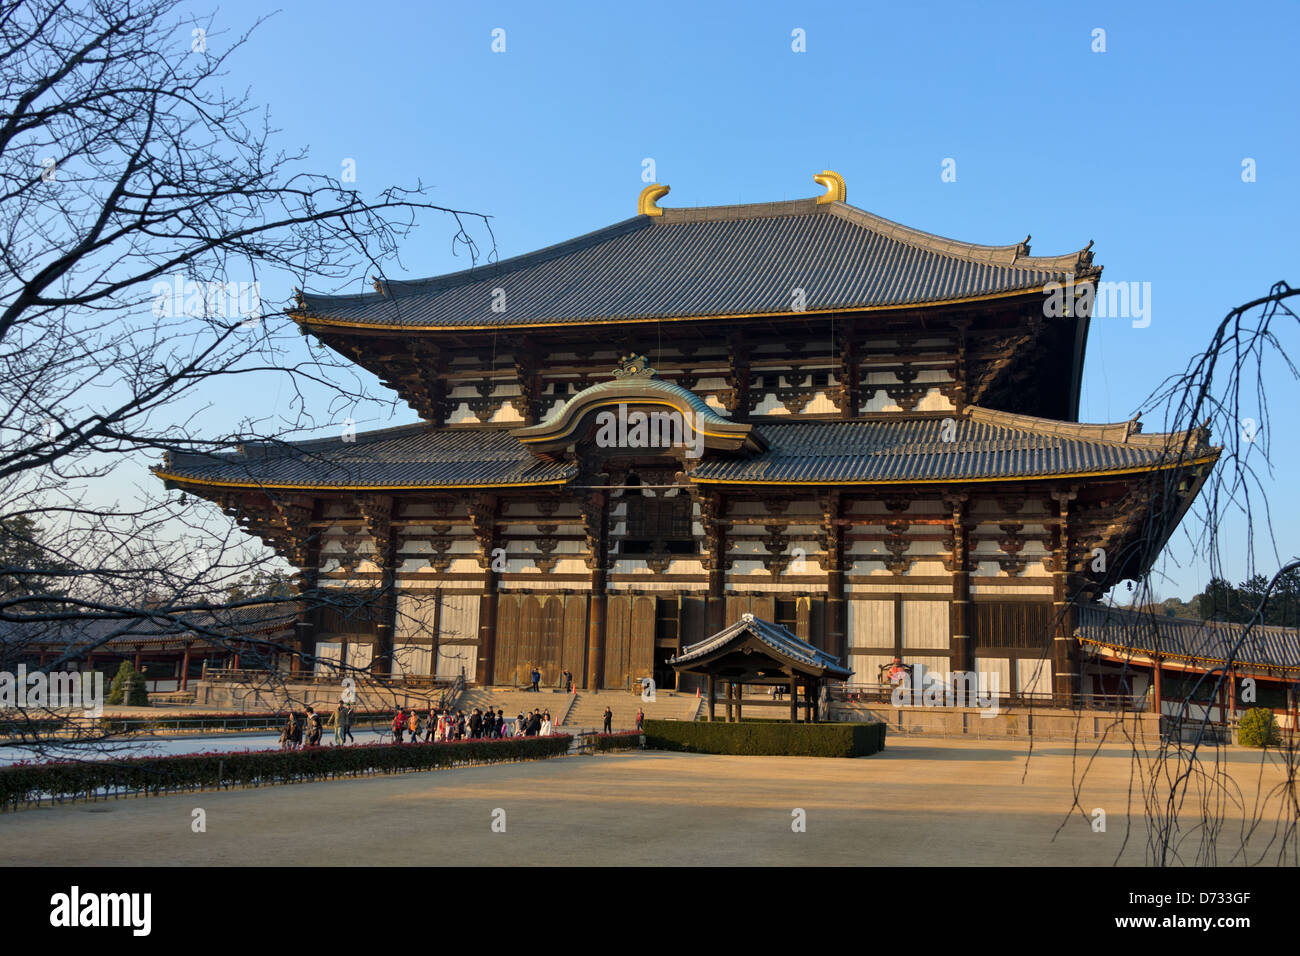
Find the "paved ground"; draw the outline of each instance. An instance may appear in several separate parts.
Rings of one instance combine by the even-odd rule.
[[[1039,744],[1026,771],[1024,743],[933,739],[893,740],[885,753],[864,759],[730,757],[639,752],[364,779],[27,810],[0,815],[0,864],[453,864],[876,864],[1111,865],[1124,840],[1131,760],[1123,747],[1107,747],[1096,760],[1079,800],[1085,809],[1105,808],[1108,832],[1095,834],[1078,812],[1052,841],[1070,806],[1073,753],[1069,744]],[[1260,777],[1258,754],[1238,751],[1228,758],[1232,774],[1250,806]],[[1146,839],[1140,802],[1122,862],[1141,865]],[[1220,838],[1217,862],[1224,865],[1240,845],[1239,825],[1228,825]],[[206,833],[191,832],[192,810],[206,810]],[[806,833],[792,832],[793,809],[806,811]],[[1272,766],[1262,774],[1266,791],[1282,778]],[[492,831],[495,809],[505,810],[505,833]],[[1184,847],[1194,857],[1196,837]]]

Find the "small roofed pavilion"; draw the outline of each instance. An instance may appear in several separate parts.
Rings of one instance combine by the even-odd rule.
[[[799,708],[803,706],[805,722],[816,722],[819,718],[819,698],[823,682],[829,680],[847,680],[854,672],[840,663],[840,659],[800,639],[783,627],[745,612],[739,620],[703,641],[688,647],[667,662],[680,674],[703,675],[707,679],[709,721],[716,720],[717,684],[725,685],[726,720],[742,720],[743,687],[752,685],[788,688],[790,721],[799,722]],[[750,700],[751,704],[785,706],[783,701]]]

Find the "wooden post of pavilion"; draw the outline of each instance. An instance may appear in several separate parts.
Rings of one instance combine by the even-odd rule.
[[[179,687],[182,691],[187,690],[188,682],[188,673],[190,662],[190,656],[191,642],[185,642],[181,665],[180,683]]]
[[[1158,730],[1163,716],[1162,698],[1161,675],[1160,657],[1158,653],[1153,653],[1152,659],[1153,675],[1153,691],[1155,712],[1158,719],[1157,726]]]
[[[796,723],[798,719],[798,709],[797,694],[794,669],[790,667],[789,671],[790,677],[790,684],[789,688],[790,694],[790,723]]]
[[[709,722],[713,722],[716,716],[715,709],[716,704],[715,683],[714,674],[710,673],[707,675],[708,691],[708,718]]]
[[[743,683],[739,682],[735,684],[736,690],[736,722],[739,723],[742,721],[742,715]]]

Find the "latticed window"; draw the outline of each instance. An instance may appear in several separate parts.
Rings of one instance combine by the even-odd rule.
[[[637,539],[655,539],[668,540],[692,537],[692,518],[691,499],[684,494],[671,497],[646,497],[635,493],[627,498],[627,537]]]
[[[624,553],[629,555],[656,553],[689,554],[695,550],[692,522],[692,504],[689,496],[680,494],[672,497],[647,497],[634,493],[627,496],[626,531],[623,546]]]

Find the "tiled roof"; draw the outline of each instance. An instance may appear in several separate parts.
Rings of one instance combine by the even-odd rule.
[[[1027,243],[997,247],[960,243],[897,224],[841,202],[819,203],[811,199],[779,203],[666,210],[657,217],[643,215],[538,251],[477,268],[420,281],[386,282],[381,293],[347,296],[304,295],[292,315],[305,325],[386,326],[421,328],[483,328],[618,321],[790,313],[794,308],[794,289],[803,289],[806,312],[894,307],[1027,291],[1092,270],[1090,250],[1054,257],[1029,256]]]
[[[124,652],[137,646],[156,647],[192,642],[201,645],[219,638],[274,633],[292,629],[300,608],[297,599],[278,602],[175,611],[140,609],[89,611],[84,617],[46,621],[0,622],[0,642],[19,647],[38,645],[48,647],[66,646],[71,649],[91,645]]]
[[[1141,470],[1178,461],[1212,460],[1217,451],[1204,445],[1204,435],[1185,435],[1139,434],[1134,424],[1080,425],[972,408],[963,416],[946,422],[934,418],[861,421],[762,422],[753,426],[769,449],[746,457],[705,456],[691,473],[693,481],[731,483],[829,483],[941,482],[1036,477]],[[502,428],[433,428],[417,425],[359,434],[353,442],[331,439],[293,445],[263,444],[246,446],[243,454],[228,456],[177,455],[157,472],[163,479],[254,487],[381,488],[419,488],[559,484],[577,474],[573,463],[540,461],[510,431]]]
[[[354,441],[328,439],[297,443],[263,443],[245,445],[242,454],[217,456],[201,455],[173,455],[158,472],[160,476],[242,486],[305,486],[346,489],[408,487],[537,485],[565,481],[577,472],[571,464],[539,462],[508,430],[497,428],[468,429],[458,428],[430,429],[422,424],[357,434]]]
[[[1201,665],[1207,669],[1224,665],[1231,655],[1237,666],[1262,668],[1300,670],[1300,628],[1257,625],[1244,634],[1246,625],[1192,620],[1144,614],[1115,608],[1086,606],[1079,608],[1076,636],[1084,642],[1108,649],[1122,656],[1128,653],[1146,655],[1155,652],[1166,658]],[[1239,640],[1240,648],[1232,655]]]
[[[787,629],[749,614],[743,614],[741,619],[701,642],[685,647],[680,654],[670,659],[668,663],[677,666],[691,663],[713,653],[728,644],[750,634],[780,655],[812,669],[825,671],[828,677],[847,679],[854,672],[840,663],[840,659],[799,638]]]
[[[1058,475],[1138,470],[1177,460],[1184,436],[1126,432],[1126,425],[1080,425],[972,408],[967,416],[953,419],[900,419],[865,422],[793,422],[758,426],[770,449],[747,459],[707,459],[691,474],[695,480],[713,482],[830,482],[955,481],[1010,477],[1048,477]],[[1212,453],[1197,437],[1190,440],[1183,460]]]

